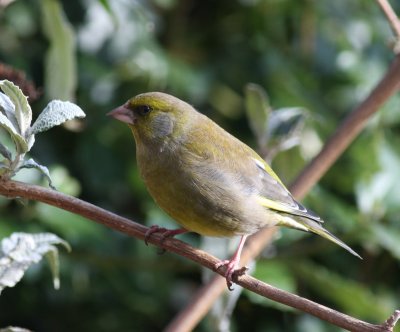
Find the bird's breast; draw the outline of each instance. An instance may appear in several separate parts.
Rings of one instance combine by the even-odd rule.
[[[231,236],[252,233],[263,226],[264,218],[264,210],[258,206],[251,196],[245,193],[238,180],[227,175],[211,162],[206,162],[178,155],[177,149],[172,152],[166,148],[150,152],[137,149],[137,159],[141,174],[149,192],[159,206],[181,225],[188,230],[204,235],[213,236]]]

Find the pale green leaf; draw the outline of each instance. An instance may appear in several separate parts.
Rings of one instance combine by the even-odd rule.
[[[19,129],[19,127],[15,114],[15,107],[14,105],[10,99],[6,94],[0,92],[0,111],[3,110],[3,112],[13,125],[14,127]]]
[[[43,18],[43,29],[50,43],[45,62],[45,91],[49,99],[55,99],[74,100],[76,84],[77,79],[76,75],[75,40],[74,33],[70,24],[67,20],[63,12],[61,4],[58,0],[43,0],[40,1]]]
[[[48,181],[49,185],[52,189],[57,189],[53,186],[52,182],[49,171],[48,171],[47,167],[44,166],[39,164],[35,161],[32,159],[30,159],[23,162],[19,169],[28,168],[26,169],[32,168],[36,169],[42,173],[42,175],[44,175]]]
[[[0,86],[4,93],[8,96],[15,107],[15,116],[18,122],[19,126],[19,132],[23,137],[30,126],[32,118],[32,113],[31,108],[26,97],[18,86],[14,85],[12,82],[5,80],[0,81]]]
[[[264,89],[260,86],[256,84],[250,83],[245,86],[245,103],[247,115],[250,127],[257,138],[261,144],[265,144],[267,137],[268,122],[269,114],[271,113],[272,109],[269,103],[268,97]]]
[[[269,148],[266,156],[268,160],[272,160],[277,153],[290,149],[300,144],[302,132],[304,127],[306,111],[301,108],[293,107],[295,108],[281,108],[270,113],[268,127],[269,143],[268,141]]]
[[[10,120],[2,113],[0,111],[0,126],[2,127],[9,133],[15,144],[19,153],[24,153],[28,151],[28,146],[26,141],[23,136],[21,136]]]
[[[8,326],[8,327],[0,329],[0,332],[31,332],[33,331],[25,328],[24,328],[13,326]]]
[[[59,257],[57,248],[54,246],[49,246],[49,250],[45,255],[49,263],[50,268],[53,278],[53,285],[55,289],[59,289],[60,288],[59,269]]]
[[[0,154],[5,158],[8,160],[11,160],[12,159],[12,155],[9,149],[1,143],[0,144]]]
[[[35,122],[30,130],[30,134],[34,135],[40,132],[42,132],[54,127],[74,118],[81,118],[85,117],[85,114],[80,107],[68,101],[52,100],[46,107],[39,116]]]
[[[53,234],[49,233],[30,234],[24,233],[13,233],[11,236],[2,240],[0,246],[0,292],[6,287],[13,287],[21,280],[26,270],[32,265],[39,262],[48,252],[57,250],[55,246],[61,244],[69,251],[71,249],[68,243],[57,236]],[[58,256],[53,255],[53,259],[58,259]]]

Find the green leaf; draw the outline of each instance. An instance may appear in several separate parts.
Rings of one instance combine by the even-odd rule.
[[[18,122],[19,126],[19,132],[23,137],[26,131],[30,126],[32,118],[32,113],[31,108],[26,97],[18,86],[14,85],[12,82],[5,80],[0,81],[0,86],[4,93],[8,96],[15,107],[15,116]]]
[[[267,132],[268,134],[268,148],[265,154],[267,160],[271,160],[275,157],[277,153],[293,148],[301,143],[301,135],[303,131],[305,120],[305,110],[301,108],[282,108],[271,112],[269,119]]]
[[[267,139],[268,119],[270,112],[271,114],[272,109],[269,103],[268,97],[264,89],[260,86],[256,84],[250,83],[245,86],[245,105],[248,119],[250,127],[260,143],[265,144]]]
[[[12,157],[12,155],[9,149],[1,143],[0,144],[0,153],[5,159],[6,157],[6,159],[11,161]]]
[[[25,328],[24,328],[13,326],[8,326],[8,327],[0,329],[0,332],[31,332],[33,331]]]
[[[54,127],[74,118],[82,118],[86,116],[82,109],[77,105],[67,101],[53,100],[46,107],[39,116],[33,125],[30,130],[30,134],[34,135],[40,132],[42,132]]]
[[[49,246],[49,250],[48,251],[45,255],[49,263],[50,268],[53,278],[53,285],[55,289],[59,289],[60,288],[59,269],[59,257],[57,248],[54,246]]]
[[[44,175],[48,181],[49,186],[53,189],[55,190],[57,189],[53,186],[49,171],[48,172],[48,168],[44,166],[39,164],[35,161],[32,159],[28,159],[30,160],[23,161],[22,165],[17,170],[25,168],[27,169],[32,168],[36,169],[42,173],[42,175]]]
[[[74,100],[76,84],[77,79],[76,75],[75,42],[74,33],[70,24],[65,17],[60,2],[56,0],[40,0],[43,18],[43,30],[50,42],[50,46],[46,56],[45,69],[45,91],[49,99],[55,99]]]
[[[39,262],[46,253],[57,251],[57,248],[53,245],[63,245],[69,252],[71,249],[68,243],[52,233],[26,234],[28,233],[13,233],[10,237],[6,238],[1,241],[0,254],[0,292],[6,287],[13,287],[21,280],[26,270],[32,265]],[[58,256],[53,255],[52,259],[56,259],[58,265]],[[58,269],[57,272],[56,278],[58,278]]]
[[[6,173],[9,173],[10,172],[10,168],[8,164],[3,162],[0,162],[0,176]]]
[[[9,133],[15,144],[19,153],[24,153],[28,151],[28,145],[24,137],[19,134],[19,133],[10,120],[2,113],[0,113],[0,126],[2,127]]]
[[[276,110],[272,112],[269,121],[269,129],[270,134],[274,140],[283,141],[288,140],[294,137],[299,136],[304,125],[306,112],[305,109],[297,107],[290,108],[283,108]]]
[[[10,99],[6,94],[0,92],[0,111],[3,110],[3,111],[7,118],[8,118],[15,128],[19,128],[18,122],[15,116],[15,107],[11,100]]]

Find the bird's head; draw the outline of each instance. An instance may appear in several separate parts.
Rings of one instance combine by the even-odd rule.
[[[128,124],[132,131],[135,138],[136,142],[152,142],[163,141],[168,137],[176,137],[182,134],[183,128],[190,116],[191,112],[196,112],[190,105],[184,102],[179,99],[167,94],[159,92],[151,92],[138,95],[130,99],[123,105],[115,109],[108,114],[116,119]]]

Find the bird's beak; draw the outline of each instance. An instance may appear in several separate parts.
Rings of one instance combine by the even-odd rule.
[[[120,121],[124,122],[128,124],[134,125],[136,120],[136,116],[132,110],[128,108],[126,104],[123,105],[118,107],[111,111],[112,112],[107,113],[107,116],[111,116],[116,119]]]

